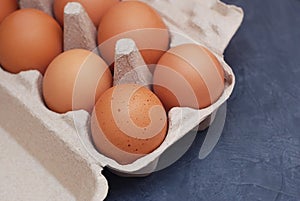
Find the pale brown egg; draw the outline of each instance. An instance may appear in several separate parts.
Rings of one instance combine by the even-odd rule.
[[[121,0],[55,0],[54,3],[53,8],[56,19],[58,20],[61,25],[63,25],[64,13],[64,8],[68,2],[77,2],[81,4],[84,8],[96,27],[98,27],[102,17],[107,10],[119,2]]]
[[[151,7],[145,3],[137,1],[123,1],[112,7],[103,17],[99,25],[98,34],[98,43],[101,54],[105,61],[110,65],[113,63],[114,57],[114,49],[117,40],[124,38],[130,38],[134,40],[144,59],[147,64],[156,64],[159,59],[162,55],[169,47],[169,33],[167,28],[160,15]]]
[[[100,97],[95,106],[91,120],[91,126],[93,141],[98,151],[122,164],[128,164],[151,152],[159,146],[163,141],[166,135],[167,129],[167,116],[162,104],[158,98],[153,92],[146,88],[135,84],[127,84],[123,85],[118,85],[108,90]]]
[[[207,107],[216,101],[221,95],[224,89],[224,71],[219,61],[209,50],[202,46],[195,44],[185,44],[172,48],[161,57],[155,70],[153,79],[154,87],[154,91],[164,105],[167,111],[174,107],[189,107],[197,109]]]
[[[81,49],[74,49],[65,52],[56,57],[49,66],[45,74],[43,81],[43,95],[45,102],[49,109],[59,113],[64,113],[73,110],[83,109],[89,112],[91,112],[97,99],[98,99],[103,92],[112,86],[112,75],[106,63],[97,55],[89,51]]]
[[[43,74],[45,72],[46,68],[55,57],[62,52],[62,41],[63,37],[62,30],[58,23],[53,18],[41,11],[34,9],[21,9],[11,14],[7,17],[4,20],[0,25],[0,62],[4,69],[12,73],[19,73],[20,71],[31,70],[38,70]]]
[[[1,0],[0,13],[0,25],[1,23],[4,19],[7,16],[13,12],[18,9],[18,1],[16,0]]]

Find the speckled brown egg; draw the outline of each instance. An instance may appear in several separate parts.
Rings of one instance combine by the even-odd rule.
[[[167,115],[159,99],[153,92],[146,88],[135,84],[126,84],[124,85],[119,85],[109,89],[100,97],[96,104],[92,115],[91,126],[93,140],[98,151],[122,164],[127,164],[132,162],[157,148],[163,141],[166,135],[167,129]]]
[[[134,40],[144,59],[147,64],[156,64],[159,59],[162,55],[169,47],[169,33],[167,28],[160,15],[151,7],[145,3],[137,1],[123,1],[109,9],[103,17],[99,25],[98,36],[98,43],[101,54],[105,61],[110,65],[113,63],[114,57],[114,49],[117,40],[124,38],[130,38]]]
[[[18,1],[16,0],[1,0],[0,13],[0,25],[1,23],[4,19],[7,16],[13,12],[18,9]]]
[[[74,49],[65,52],[56,57],[49,66],[45,74],[43,81],[43,95],[45,102],[49,109],[59,113],[64,113],[69,111],[82,109],[91,112],[97,99],[98,99],[103,92],[112,86],[112,75],[106,63],[97,55],[89,51],[81,49]]]
[[[60,22],[61,25],[63,25],[64,12],[64,8],[68,2],[77,2],[81,4],[84,8],[96,27],[98,27],[99,24],[103,15],[104,15],[107,10],[119,2],[121,0],[55,0],[54,3],[53,8],[56,19]]]
[[[49,64],[56,56],[62,52],[62,41],[63,37],[62,30],[58,23],[53,18],[41,11],[34,9],[21,9],[11,14],[7,17],[4,20],[0,25],[0,62],[4,69],[12,73],[19,73],[20,71],[31,70],[38,70],[43,74]]]
[[[209,106],[219,98],[223,92],[224,88],[224,71],[218,59],[205,47],[195,44],[185,44],[172,48],[161,57],[155,70],[153,80],[155,93],[163,103],[167,111],[174,107],[189,107],[199,109]]]

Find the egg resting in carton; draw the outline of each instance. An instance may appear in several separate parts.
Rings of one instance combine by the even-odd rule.
[[[90,117],[88,113],[84,111],[75,111],[60,115],[48,110],[43,103],[41,92],[42,76],[36,71],[21,72],[15,76],[0,69],[0,80],[1,122],[4,122],[4,126],[6,130],[10,131],[14,130],[14,125],[18,124],[20,130],[24,130],[32,133],[37,136],[40,135],[48,139],[48,143],[52,143],[48,154],[60,161],[68,163],[73,159],[79,163],[83,163],[92,173],[95,180],[90,185],[91,192],[79,195],[77,200],[101,200],[106,196],[108,188],[106,180],[100,173],[103,167],[107,167],[112,170],[125,175],[140,175],[147,174],[155,170],[160,157],[167,149],[200,123],[208,116],[215,112],[229,97],[233,90],[235,82],[235,78],[231,69],[226,63],[223,58],[223,52],[242,21],[243,13],[240,8],[233,6],[229,6],[216,0],[195,0],[183,1],[177,0],[173,1],[169,0],[142,0],[157,10],[163,18],[171,33],[171,47],[186,43],[186,37],[197,43],[201,44],[213,51],[224,68],[226,84],[223,95],[211,106],[201,110],[197,110],[189,108],[173,108],[169,113],[169,128],[167,136],[163,143],[156,150],[132,163],[127,165],[121,165],[114,161],[97,152],[92,143],[90,135]],[[94,28],[88,29],[78,29],[72,33],[72,31],[68,32],[68,37],[79,38],[89,36],[89,42],[83,43],[77,42],[78,46],[73,46],[69,48],[76,48],[93,49]],[[76,12],[83,13],[72,19],[74,24],[77,19],[90,21],[85,12],[79,8],[74,12],[70,11],[71,15],[76,15]],[[40,4],[35,7],[43,10],[49,13],[49,7],[39,5],[52,5],[51,1],[47,0],[31,1]],[[43,148],[38,143],[46,143],[39,136],[31,146],[37,146],[36,151]],[[20,2],[21,7],[29,7],[30,1],[24,0]],[[14,123],[7,121],[8,117],[17,114],[18,117],[12,117]],[[61,150],[66,152],[59,154],[54,154],[56,150]],[[181,34],[172,35],[172,33],[182,33],[185,37],[180,37]],[[65,46],[68,47],[69,40],[65,39]],[[84,26],[84,22],[77,25]],[[25,122],[22,117],[27,118]],[[30,139],[22,139],[25,141]],[[75,189],[77,187],[69,187]],[[90,26],[89,22],[86,23]]]

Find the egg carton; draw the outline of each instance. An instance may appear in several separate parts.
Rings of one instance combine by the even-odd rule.
[[[222,65],[225,73],[225,88],[221,97],[209,107],[199,110],[188,108],[173,108],[169,113],[169,127],[167,136],[161,145],[151,153],[127,165],[122,165],[96,151],[91,140],[90,129],[90,115],[84,110],[69,112],[65,114],[58,114],[49,110],[44,104],[42,96],[42,75],[37,71],[28,71],[17,74],[11,74],[0,68],[0,126],[6,130],[21,145],[32,155],[78,200],[102,200],[107,196],[108,186],[106,179],[101,173],[105,166],[112,171],[124,176],[143,176],[155,171],[162,155],[172,146],[211,115],[230,97],[235,85],[235,76],[223,57],[223,52],[243,20],[243,10],[235,6],[225,4],[217,0],[142,0],[156,9],[162,16],[171,33],[171,47],[188,42],[192,42],[204,45],[213,52]],[[65,49],[79,48],[94,49],[96,44],[96,32],[84,10],[74,4],[64,18],[69,17],[70,25],[65,30]],[[24,0],[20,2],[21,7],[34,7],[45,11],[51,15],[49,8],[52,0],[38,0],[30,1]],[[74,39],[70,44],[69,37],[77,38],[81,35],[84,39],[84,43]],[[75,27],[75,23],[79,21],[88,23],[78,23]]]

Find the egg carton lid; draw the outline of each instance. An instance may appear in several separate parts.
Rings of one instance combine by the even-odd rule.
[[[234,87],[235,81],[233,72],[223,59],[223,52],[243,20],[243,10],[237,7],[225,4],[217,0],[142,0],[155,8],[163,17],[168,27],[174,32],[181,33],[196,43],[202,44],[212,50],[222,64],[225,71],[227,86],[222,96],[215,104],[203,110],[195,110],[187,108],[175,108],[170,111],[172,118],[170,127],[173,133],[157,150],[129,165],[120,165],[114,161],[98,153],[93,146],[89,134],[89,114],[84,111],[76,111],[63,114],[57,114],[47,109],[42,101],[41,88],[42,76],[36,71],[28,71],[13,75],[4,71],[0,67],[0,107],[1,113],[0,118],[1,126],[6,130],[53,175],[73,193],[77,200],[103,200],[106,196],[108,189],[107,181],[101,173],[103,167],[107,167],[120,173],[135,175],[151,172],[157,164],[160,154],[192,129],[228,99]],[[180,37],[173,36],[171,46],[175,46],[187,42]],[[76,183],[76,179],[83,179],[86,178],[86,187],[81,186]],[[37,8],[49,11],[49,7],[37,6]],[[39,3],[44,2],[49,2],[49,0],[40,0]],[[30,134],[24,135],[19,134],[23,132]],[[193,118],[196,113],[197,119]]]

